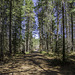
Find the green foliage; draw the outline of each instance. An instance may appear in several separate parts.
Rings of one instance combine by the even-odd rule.
[[[29,52],[24,53],[27,54],[29,54]]]
[[[34,47],[39,46],[39,39],[32,38],[34,39],[32,39],[33,43],[33,47],[36,48]]]
[[[71,13],[75,13],[75,9],[73,9],[72,8]]]
[[[75,2],[75,0],[68,0],[69,3]]]

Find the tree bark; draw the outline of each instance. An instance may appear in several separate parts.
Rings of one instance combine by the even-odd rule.
[[[71,12],[71,27],[72,31],[71,29],[72,33],[71,32],[72,35],[72,49],[71,49],[73,52],[73,14]],[[71,2],[71,10],[72,8],[73,2],[72,4]]]
[[[65,31],[64,18],[64,0],[62,0],[62,18],[63,30],[63,62],[65,62]]]
[[[28,41],[29,43],[29,17],[27,18],[28,20],[27,24],[28,23],[26,26],[26,51],[28,51],[29,45]]]
[[[12,16],[11,18],[12,14],[12,0],[10,0],[10,15],[9,22],[10,20],[9,29],[9,50],[10,56],[12,54],[11,45],[11,22]]]
[[[59,11],[58,6],[58,2],[57,5],[57,31],[56,42],[56,51],[54,52],[58,52],[58,38],[60,37],[58,37],[59,25],[59,13],[58,9]]]

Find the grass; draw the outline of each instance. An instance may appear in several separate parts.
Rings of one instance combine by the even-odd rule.
[[[31,54],[28,52],[24,53],[27,54]]]
[[[47,53],[46,51],[42,51],[41,53],[47,56],[54,57],[55,56],[54,53],[50,52]]]
[[[44,51],[41,51],[42,54],[46,54],[48,52]]]
[[[42,54],[50,58],[52,57],[54,59],[59,61],[60,63],[60,61],[63,62],[62,59],[62,54],[60,53],[59,55],[55,53],[50,52],[48,53],[45,51],[41,51],[41,55]],[[66,52],[65,63],[71,63],[71,62],[75,63],[75,52],[73,52],[69,54],[67,53]]]

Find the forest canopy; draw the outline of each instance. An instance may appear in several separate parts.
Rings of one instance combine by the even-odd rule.
[[[14,55],[17,53],[21,53],[32,52],[34,49],[35,44],[38,42],[39,49],[38,50],[39,52],[43,51],[55,53],[59,55],[62,55],[63,59],[64,62],[67,54],[75,51],[75,18],[75,0],[34,0],[36,1],[28,0],[3,0],[1,1],[0,2],[0,59],[3,60],[5,55],[6,56],[9,55],[9,56]],[[35,42],[35,37],[32,36],[37,35],[38,37],[37,42]],[[33,40],[34,38],[34,42]]]

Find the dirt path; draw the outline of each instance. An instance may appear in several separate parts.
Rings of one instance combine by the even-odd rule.
[[[15,59],[13,59],[7,63],[2,65],[0,65],[0,75],[75,75],[75,70],[74,72],[75,68],[71,68],[69,65],[67,66],[68,65],[64,66],[58,66],[55,64],[54,66],[53,63],[54,65],[53,61],[54,63],[53,58],[48,58],[43,55],[39,53],[34,53],[26,55],[22,56],[19,57],[18,55]]]

